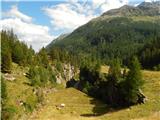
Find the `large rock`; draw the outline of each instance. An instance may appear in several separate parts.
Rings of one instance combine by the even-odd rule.
[[[4,79],[8,80],[9,81],[14,81],[16,78],[11,74],[6,73],[5,75],[4,73]]]
[[[56,78],[56,82],[57,84],[61,84],[63,80],[61,76],[62,75],[57,75]]]
[[[143,104],[147,101],[147,99],[141,89],[139,89],[138,92],[138,103],[140,104],[144,103]]]

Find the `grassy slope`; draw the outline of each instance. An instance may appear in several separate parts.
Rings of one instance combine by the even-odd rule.
[[[90,97],[89,97],[83,93],[72,88],[60,90],[56,92],[51,93],[47,95],[46,96],[46,104],[38,110],[33,112],[32,116],[28,119],[37,120],[88,120],[128,120],[132,119],[143,120],[159,120],[160,118],[160,72],[144,71],[143,70],[144,81],[145,79],[145,84],[143,87],[144,94],[147,96],[148,100],[145,104],[133,106],[129,109],[130,108],[119,110],[114,110],[111,108],[109,108],[104,104]],[[66,107],[60,110],[57,110],[55,106],[60,104],[65,102],[66,106]],[[102,68],[103,72],[105,72],[104,69],[108,70],[106,68]],[[102,115],[98,115],[97,113],[101,114]]]
[[[13,71],[11,75],[16,78],[15,79],[14,81],[10,81],[6,80],[7,94],[8,95],[7,102],[7,107],[12,108],[10,109],[14,109],[14,111],[11,119],[15,120],[19,118],[20,117],[21,117],[26,114],[26,111],[23,105],[21,107],[18,103],[18,101],[21,101],[26,102],[26,101],[30,96],[34,97],[32,89],[32,87],[26,84],[26,83],[30,82],[28,80],[23,74],[27,72],[27,71],[26,67],[25,69],[20,67],[16,64],[13,63],[13,66],[12,71]]]

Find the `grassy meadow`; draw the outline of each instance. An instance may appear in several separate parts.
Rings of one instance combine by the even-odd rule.
[[[159,120],[160,118],[160,72],[156,72],[143,70],[143,78],[145,82],[145,83],[143,87],[143,91],[147,98],[147,102],[144,104],[140,104],[124,109],[116,110],[97,100],[92,98],[81,92],[73,88],[64,89],[62,90],[58,90],[55,92],[46,95],[45,98],[45,105],[37,110],[35,110],[31,116],[30,115],[29,119],[34,120],[65,120],[116,120]],[[56,108],[56,106],[62,104],[60,103],[64,103],[66,106],[60,110]],[[103,66],[102,68],[102,72],[107,73],[108,67]]]

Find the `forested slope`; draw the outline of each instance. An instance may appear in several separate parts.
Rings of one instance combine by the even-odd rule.
[[[160,41],[160,22],[159,14],[156,9],[159,9],[159,2],[152,3],[143,3],[138,6],[139,7],[124,6],[120,8],[115,10],[111,10],[105,13],[101,16],[94,19],[90,21],[86,24],[78,28],[68,35],[51,45],[48,45],[51,47],[47,50],[52,54],[55,48],[64,51],[64,56],[67,55],[71,57],[71,60],[74,59],[73,61],[79,61],[76,63],[80,63],[84,58],[92,60],[90,61],[99,60],[103,63],[108,64],[114,58],[120,58],[125,66],[134,54],[140,57],[140,53],[147,45],[153,41]],[[142,64],[144,68],[152,68],[156,65],[160,63],[160,61],[157,61],[156,64],[149,65],[145,64]],[[140,58],[142,63],[148,62],[142,59]],[[151,12],[145,12],[146,9]],[[121,14],[125,12],[127,14]],[[154,49],[160,49],[157,47]]]

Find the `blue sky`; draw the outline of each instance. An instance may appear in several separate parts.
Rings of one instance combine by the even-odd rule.
[[[1,6],[2,16],[2,17],[0,21],[1,25],[1,29],[13,29],[13,30],[17,35],[20,40],[25,42],[29,45],[32,45],[35,50],[38,51],[41,47],[46,45],[52,41],[55,38],[61,34],[71,32],[78,27],[86,23],[90,20],[102,14],[102,13],[111,9],[117,8],[122,6],[126,4],[133,5],[139,4],[140,3],[144,1],[145,0],[33,0],[2,0]],[[145,1],[149,2],[152,0],[146,0]]]

